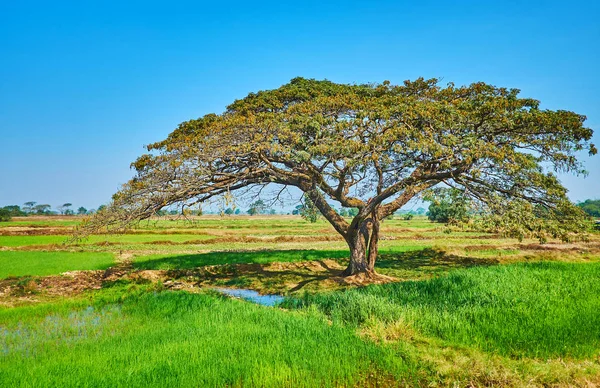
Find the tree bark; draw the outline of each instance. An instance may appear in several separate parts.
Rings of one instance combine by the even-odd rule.
[[[375,214],[361,222],[349,230],[346,240],[350,249],[350,259],[349,264],[343,273],[343,276],[351,276],[359,274],[363,274],[369,277],[376,277],[374,266],[378,252],[379,226],[379,221],[374,211]]]

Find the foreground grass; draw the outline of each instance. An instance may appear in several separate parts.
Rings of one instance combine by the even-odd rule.
[[[172,271],[162,279],[169,288],[182,281],[193,285],[247,287],[261,291],[300,295],[308,289],[313,295],[287,301],[291,311],[265,308],[204,293],[166,292],[158,285],[109,286],[115,279],[106,280],[104,289],[78,297],[44,298],[47,286],[54,291],[54,283],[43,283],[35,297],[12,292],[31,278],[3,280],[0,293],[9,308],[0,307],[0,386],[364,386],[600,386],[600,278],[598,237],[589,243],[565,245],[555,241],[540,247],[535,241],[518,241],[456,229],[451,232],[420,217],[410,220],[387,220],[383,225],[377,271],[406,282],[319,294],[313,293],[349,287],[331,279],[345,264],[349,253],[344,241],[327,238],[337,234],[322,220],[312,225],[296,217],[208,217],[192,222],[168,220],[145,221],[129,234],[120,236],[94,236],[77,246],[60,246],[77,220],[23,220],[0,226],[0,277],[48,275],[79,269],[102,269],[115,264],[115,257],[126,261],[124,267],[134,270],[189,269],[205,266],[218,267],[195,271]],[[39,235],[18,236],[18,229]],[[534,260],[548,263],[504,264]],[[58,287],[70,287],[65,280]]]
[[[361,339],[351,330],[343,326],[327,324],[320,315],[292,313],[211,295],[180,292],[156,292],[126,293],[121,290],[105,290],[96,294],[94,301],[65,302],[0,310],[0,386],[126,386],[130,387],[153,386],[348,386],[360,384],[414,382],[415,366],[410,366],[392,350]]]
[[[92,270],[105,269],[115,264],[114,256],[110,253],[96,252],[64,252],[60,251],[54,252],[26,251],[0,251],[0,279],[12,276],[43,276],[57,274],[68,271],[77,270]]]
[[[375,322],[391,325],[403,323],[412,330],[443,340],[450,344],[473,346],[482,350],[512,357],[555,358],[559,357],[580,358],[594,358],[600,353],[600,263],[575,264],[571,263],[542,262],[455,270],[448,275],[429,280],[395,283],[326,294],[307,295],[299,299],[292,299],[287,302],[288,307],[316,307],[335,321],[358,326]]]

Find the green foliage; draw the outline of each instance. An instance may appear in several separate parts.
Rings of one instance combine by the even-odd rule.
[[[285,302],[286,307],[301,307],[314,306],[335,321],[353,325],[361,325],[373,320],[385,323],[404,322],[428,335],[434,336],[458,345],[473,345],[485,350],[509,356],[552,357],[597,357],[600,344],[600,288],[600,263],[575,264],[542,262],[502,266],[480,267],[455,271],[446,276],[424,281],[395,283],[326,294],[306,295],[300,299],[292,299]]]
[[[15,205],[10,205],[2,208],[8,212],[9,216],[14,217],[20,217],[25,216],[28,214],[19,207],[21,206]]]
[[[590,227],[586,214],[582,210],[565,198],[553,207],[548,207],[521,200],[505,201],[501,200],[494,204],[491,212],[482,213],[480,217],[475,220],[474,226],[481,230],[494,232],[521,240],[525,238],[535,238],[544,243],[549,238],[559,238],[564,241],[568,242],[587,238],[586,233]]]
[[[577,206],[581,208],[585,213],[592,217],[595,217],[600,218],[600,200],[596,200],[588,199],[586,201],[578,203]]]
[[[321,214],[320,212],[309,197],[304,197],[303,202],[299,209],[299,213],[302,218],[312,223],[316,222]]]
[[[0,222],[3,222],[10,221],[12,217],[11,216],[10,211],[4,208],[0,208]]]
[[[469,198],[464,195],[461,191],[449,188],[439,188],[430,191],[424,198],[427,201],[431,202],[427,215],[430,220],[435,222],[455,224],[469,220],[469,212],[468,214],[470,203]]]
[[[234,214],[234,210],[233,209],[229,207],[230,208],[225,209],[224,213],[227,215],[231,215]]]

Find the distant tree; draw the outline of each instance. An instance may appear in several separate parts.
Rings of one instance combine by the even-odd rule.
[[[292,210],[292,215],[299,215],[303,206],[302,204],[298,205]]]
[[[312,223],[316,222],[321,214],[317,208],[309,197],[304,197],[303,202],[299,211],[302,218]]]
[[[241,212],[242,211],[238,208],[237,208],[234,213],[235,215],[239,215]]]
[[[259,199],[250,205],[250,207],[248,211],[248,214],[253,215],[259,214],[263,214],[266,210],[266,206],[263,200]]]
[[[422,208],[424,207],[419,207],[416,211],[416,212],[418,215],[422,215],[426,214],[426,209]]]
[[[231,215],[234,214],[234,210],[232,208],[229,208],[225,209],[224,213],[227,215]]]
[[[359,208],[351,208],[349,209],[348,210],[348,215],[351,217],[356,217],[359,213]]]
[[[276,215],[276,210],[271,208],[272,209],[269,209],[268,213],[271,215]]]
[[[33,201],[31,201],[24,203],[24,205],[23,209],[26,213],[30,213],[34,212],[35,209],[34,208],[37,202]]]
[[[40,205],[36,205],[33,209],[37,215],[46,215],[51,214],[51,205],[47,204],[38,204]]]
[[[77,209],[77,214],[82,215],[83,215],[87,214],[88,210],[84,207],[82,206]]]
[[[0,222],[3,222],[10,221],[12,217],[11,216],[10,212],[4,208],[0,208]]]
[[[468,211],[469,211],[470,201],[468,197],[464,196],[462,192],[458,190],[450,188],[440,188],[433,190],[425,196],[425,201],[426,200],[431,202],[428,213],[428,218],[432,221],[442,223],[456,223],[468,220],[469,216]]]
[[[99,212],[103,211],[106,207],[106,205],[101,205],[97,208],[97,212]]]
[[[347,209],[342,207],[339,212],[339,215],[343,217],[348,217],[349,215],[349,213]]]
[[[73,205],[70,203],[64,203],[64,204],[57,206],[58,211],[63,215],[68,214],[70,209],[69,208]]]
[[[9,205],[2,208],[9,212],[7,213],[12,217],[16,217],[25,216],[28,214],[22,210],[21,210],[20,206],[16,205]]]
[[[592,217],[600,217],[600,199],[595,200],[589,199],[586,200],[586,201],[578,203],[577,206],[581,208],[587,214]]]

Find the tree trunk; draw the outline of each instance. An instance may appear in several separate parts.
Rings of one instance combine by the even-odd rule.
[[[348,233],[347,241],[350,249],[350,259],[349,264],[342,276],[350,276],[359,274],[363,274],[367,277],[373,277],[377,276],[374,269],[375,262],[378,251],[377,247],[379,236],[379,220],[375,217],[371,217],[357,224],[356,228]]]

